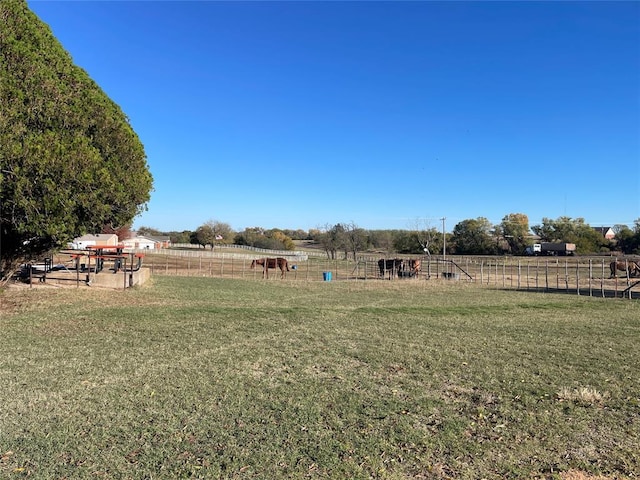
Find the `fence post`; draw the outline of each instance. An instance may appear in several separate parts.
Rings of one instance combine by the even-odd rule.
[[[547,261],[545,261],[545,291],[548,291],[549,289],[549,274],[548,270],[549,266],[549,262]]]

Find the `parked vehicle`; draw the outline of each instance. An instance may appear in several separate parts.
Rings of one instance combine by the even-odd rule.
[[[563,256],[570,255],[575,255],[576,245],[572,243],[554,242],[544,242],[542,243],[537,243],[530,246],[526,247],[525,252],[526,255],[531,255],[535,256],[540,255],[552,255],[550,256],[559,255]]]

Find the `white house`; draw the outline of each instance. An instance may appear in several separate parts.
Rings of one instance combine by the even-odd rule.
[[[615,233],[612,228],[608,227],[593,227],[595,230],[604,236],[604,238],[611,240],[615,238]]]
[[[122,241],[125,248],[132,249],[147,249],[149,250],[156,249],[157,241],[153,239],[143,236],[137,236]]]
[[[115,234],[87,234],[80,237],[75,238],[68,246],[73,249],[85,249],[92,246],[99,245],[104,245],[113,246],[118,245],[118,236]]]

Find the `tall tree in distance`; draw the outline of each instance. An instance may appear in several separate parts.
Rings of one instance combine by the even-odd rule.
[[[212,226],[206,223],[196,229],[195,233],[195,237],[198,244],[204,247],[210,245],[213,251],[215,244],[215,235]]]
[[[213,234],[214,239],[214,243],[222,244],[223,243],[233,243],[233,238],[235,233],[229,224],[227,223],[216,220],[210,220],[204,224],[210,228]]]
[[[464,220],[455,225],[452,236],[456,254],[495,254],[498,248],[492,238],[491,232],[493,227],[489,220],[483,217]]]
[[[145,209],[152,189],[152,178],[147,165],[144,148],[122,111],[81,68],[77,67],[46,25],[28,7],[25,0],[1,0],[0,5],[0,266],[1,277],[10,274],[20,262],[32,259],[63,245],[74,237],[89,232],[99,232],[106,227],[118,229],[131,223],[134,217]]]
[[[522,254],[527,246],[527,237],[529,233],[529,220],[527,215],[522,213],[512,213],[503,217],[501,224],[502,233],[513,254]]]

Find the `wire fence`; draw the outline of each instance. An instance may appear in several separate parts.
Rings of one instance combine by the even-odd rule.
[[[393,257],[359,256],[354,259],[333,260],[304,254],[287,255],[288,270],[269,269],[265,270],[260,266],[251,268],[252,260],[263,257],[254,254],[229,254],[198,251],[188,254],[177,254],[170,249],[161,253],[147,253],[143,265],[151,270],[152,275],[168,275],[266,280],[341,281],[445,281],[471,282],[498,288],[544,292],[559,292],[590,296],[640,298],[640,280],[628,269],[611,272],[610,263],[619,260],[630,266],[632,259],[575,257],[553,258],[485,257],[411,257],[405,256]],[[388,267],[388,260],[402,260],[397,267]],[[419,267],[414,270],[408,269],[411,261],[419,260]]]

